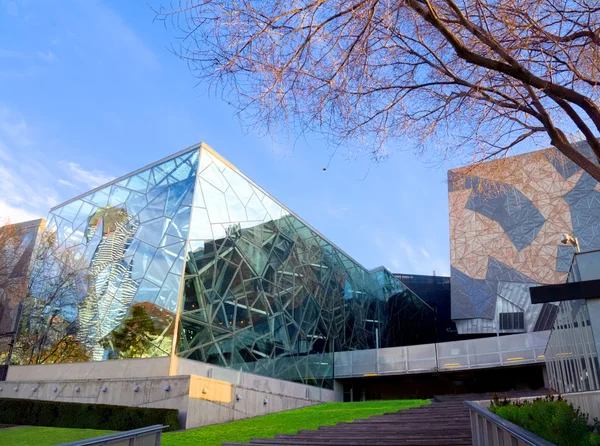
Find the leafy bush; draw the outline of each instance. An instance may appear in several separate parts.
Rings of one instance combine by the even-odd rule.
[[[556,398],[550,394],[543,398],[537,398],[532,401],[509,400],[505,397],[502,401],[495,395],[488,410],[515,424],[559,446],[587,446],[600,445],[600,437],[597,433],[598,423],[592,425],[588,424],[588,415],[581,412],[579,408],[574,408],[572,404],[567,402],[559,394]]]
[[[163,409],[80,403],[19,399],[0,399],[0,424],[24,425],[111,430],[122,431],[160,424],[169,426],[166,431],[179,430],[178,415],[179,411],[175,409]]]

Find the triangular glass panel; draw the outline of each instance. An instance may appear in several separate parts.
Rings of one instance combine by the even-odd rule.
[[[267,216],[267,212],[260,201],[258,195],[253,195],[250,199],[246,208],[247,215],[249,220],[263,220]]]
[[[201,187],[207,207],[209,218],[212,224],[217,223],[222,223],[230,221],[224,194],[207,182],[203,180],[200,180]]]
[[[208,182],[216,188],[222,192],[224,192],[230,186],[219,169],[213,164],[205,169],[200,175],[201,178]]]
[[[150,170],[146,170],[142,172],[129,178],[128,182],[126,187],[131,190],[142,193],[146,193],[148,186],[148,181],[150,173]]]
[[[172,159],[152,168],[152,171],[156,182],[159,183],[175,168],[175,163]]]
[[[201,174],[206,168],[212,164],[212,160],[207,151],[203,150],[201,152],[200,158],[200,162],[198,170],[198,174]]]
[[[168,185],[165,180],[164,182],[157,185],[150,190],[147,194],[147,200],[150,202],[155,199],[155,197],[162,193],[164,193],[167,189]]]
[[[89,216],[93,214],[96,209],[92,204],[86,202],[82,202],[82,205],[76,217],[73,222],[73,227],[79,227],[83,222],[87,223]]]
[[[286,214],[281,207],[281,206],[268,196],[265,195],[262,201],[262,203],[272,219],[278,219]]]
[[[163,247],[182,242],[183,241],[181,238],[167,234],[166,234],[161,241],[159,247]]]
[[[189,240],[213,239],[213,234],[211,229],[211,225],[209,220],[207,211],[202,208],[193,208],[192,215],[192,220],[191,227],[189,233]]]
[[[188,237],[191,208],[187,206],[180,206],[175,215],[166,233],[184,239]]]
[[[226,169],[223,174],[226,179],[231,187],[244,205],[246,205],[253,194],[253,188],[245,178],[244,178],[238,173],[230,169]]]
[[[247,219],[246,212],[244,206],[236,195],[230,187],[225,193],[225,200],[226,198],[228,212],[231,219],[231,221],[246,221]]]
[[[143,279],[136,293],[134,298],[134,302],[154,302],[159,291],[160,287],[156,285],[145,279]]]
[[[184,242],[182,241],[178,243],[158,249],[145,275],[146,278],[157,284],[161,284],[175,261],[183,246]]]
[[[192,173],[194,169],[192,165],[186,162],[177,167],[171,174],[170,177],[175,181],[181,181],[186,179],[189,178]]]
[[[192,204],[192,200],[194,195],[194,191],[195,187],[191,187],[186,194],[184,198],[181,203],[181,205],[191,206]]]
[[[146,195],[136,192],[131,192],[131,193],[126,203],[125,203],[128,214],[134,215],[138,214],[143,208],[147,206],[147,202]]]
[[[161,307],[167,309],[168,311],[175,312],[177,308],[180,288],[181,277],[177,275],[173,274],[168,274],[167,278],[166,278],[156,299],[155,303]]]
[[[150,202],[143,210],[139,212],[139,218],[141,222],[143,222],[164,216],[165,214],[164,210],[168,195],[168,190],[164,190],[164,191]]]
[[[110,186],[95,192],[89,199],[90,202],[99,207],[104,207],[108,204],[108,200],[110,192]]]
[[[220,171],[224,171],[225,170],[229,168],[220,160],[218,156],[217,156],[213,153],[209,153],[209,155],[214,163]]]
[[[149,244],[156,247],[158,246],[170,222],[170,219],[163,217],[161,217],[154,220],[143,223],[140,225],[136,235],[136,238]]]
[[[109,205],[113,206],[117,206],[123,204],[127,199],[129,195],[130,191],[121,187],[116,186],[112,186],[111,194],[109,200]]]
[[[66,205],[61,209],[59,214],[61,218],[70,222],[73,222],[79,211],[82,205],[82,201],[77,200]]]
[[[200,181],[198,178],[197,183],[195,188],[195,192],[193,196],[193,206],[196,207],[205,207],[205,202],[203,196],[202,188],[201,187]]]
[[[188,188],[194,184],[194,178],[190,178],[190,179],[173,184],[168,190],[168,195],[167,202],[165,210],[165,215],[172,218],[177,209],[181,204],[186,195]]]

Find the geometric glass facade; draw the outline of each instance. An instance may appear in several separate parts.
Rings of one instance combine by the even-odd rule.
[[[405,274],[400,274],[396,273],[395,275],[399,280],[424,301],[434,309],[436,320],[436,342],[450,342],[458,339],[458,335],[455,322],[451,318],[451,291],[450,286],[451,278],[448,276]]]
[[[245,371],[331,388],[333,380],[333,352],[431,342],[433,310],[384,268],[368,271],[265,192],[205,144],[200,144],[110,183],[52,209],[34,268],[31,288],[20,327],[18,351],[12,359],[18,363],[70,362],[173,355]]]
[[[504,334],[549,330],[559,307],[553,304],[535,305],[530,303],[529,290],[533,286],[562,283],[566,281],[574,250],[572,246],[560,243],[564,233],[577,237],[582,251],[600,249],[600,184],[579,167],[554,149],[546,149],[484,163],[475,170],[462,168],[448,171],[449,192],[452,319],[456,321],[458,334]],[[591,159],[595,158],[588,145],[583,142],[576,144],[578,151]]]

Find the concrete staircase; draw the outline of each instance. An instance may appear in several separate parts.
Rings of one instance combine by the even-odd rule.
[[[248,443],[223,443],[223,446],[238,446],[244,445],[271,446],[275,445],[286,446],[299,445],[308,446],[350,446],[354,445],[367,446],[435,446],[472,445],[469,412],[462,400],[456,400],[439,402],[435,400],[429,405],[371,417],[366,419],[358,419],[353,422],[340,423],[334,426],[323,426],[313,431],[303,430],[294,435],[278,435],[273,439],[253,439]]]

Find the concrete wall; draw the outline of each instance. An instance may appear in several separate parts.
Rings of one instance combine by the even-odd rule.
[[[0,398],[18,398],[162,408],[179,408],[181,426],[187,429],[202,426],[221,423],[299,408],[331,401],[341,401],[343,396],[339,385],[335,391],[231,370],[185,359],[175,358],[169,365],[169,358],[155,358],[84,363],[10,367],[8,380],[0,385]],[[164,376],[155,376],[162,371]],[[165,391],[167,384],[171,388]],[[139,391],[133,391],[138,385]],[[170,369],[171,376],[166,376]]]
[[[323,402],[342,401],[344,392],[340,386],[334,391],[297,383],[232,370],[200,362],[174,357],[171,366],[171,373],[178,375],[192,375],[188,416],[188,427],[193,426],[227,422],[319,404]],[[225,389],[226,385],[230,387],[229,394]]]
[[[10,366],[8,370],[7,381],[37,381],[119,378],[144,377],[169,376],[170,357],[162,357],[160,358],[147,358],[74,363],[62,364],[52,364],[21,366]]]
[[[343,397],[343,391],[339,387],[335,390],[324,389],[312,386],[238,371],[196,361],[174,357],[171,363],[171,374],[176,375],[193,375],[202,376],[230,383],[241,389],[249,389],[260,392],[266,395],[277,395],[295,398],[321,401],[325,402],[342,401]]]
[[[172,377],[160,377],[120,379],[116,378],[63,380],[59,379],[34,381],[35,380],[17,381],[13,379],[0,384],[0,398],[13,398],[98,404],[180,409],[180,423],[182,427],[186,426],[186,418],[189,398],[190,376]],[[134,391],[135,386],[139,386],[139,391]],[[168,384],[169,390],[163,390]]]

